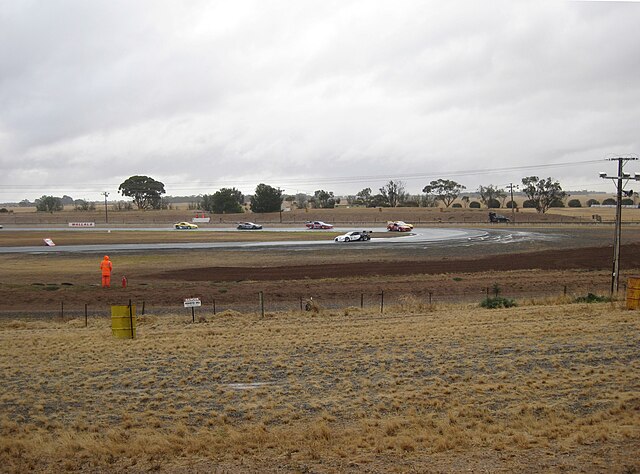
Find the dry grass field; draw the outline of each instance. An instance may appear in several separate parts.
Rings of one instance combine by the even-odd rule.
[[[640,470],[640,323],[638,312],[625,311],[616,304],[563,304],[524,306],[507,310],[484,310],[474,306],[428,306],[409,299],[382,315],[353,308],[340,311],[269,313],[265,316],[227,312],[194,324],[187,317],[147,315],[140,319],[137,340],[113,339],[108,318],[92,318],[85,329],[83,320],[0,319],[0,463],[2,472],[420,472],[595,472],[634,473]]]
[[[488,223],[488,209],[452,208],[341,208],[331,209],[300,209],[276,213],[255,214],[250,212],[239,214],[210,214],[211,222],[200,226],[206,227],[227,226],[247,220],[270,226],[284,225],[298,225],[303,229],[303,223],[310,220],[321,220],[338,225],[374,224],[381,225],[390,220],[404,220],[420,226],[438,225]],[[108,213],[108,224],[105,224],[105,211],[98,210],[89,212],[68,210],[54,213],[46,213],[16,208],[14,213],[0,213],[0,224],[7,226],[22,226],[56,224],[65,226],[70,222],[94,222],[101,227],[115,227],[128,225],[165,227],[170,228],[174,222],[190,220],[197,212],[181,209],[142,211],[112,211]],[[513,219],[517,224],[574,223],[595,223],[594,215],[600,216],[601,222],[610,223],[615,219],[615,208],[552,208],[545,214],[539,214],[533,209],[519,209],[515,214],[509,209],[497,209],[496,211]],[[623,209],[623,222],[640,223],[640,209]]]
[[[611,225],[582,225],[589,217],[568,216],[577,225],[531,226],[550,235],[548,240],[466,246],[400,247],[327,246],[306,252],[286,249],[115,252],[113,289],[99,288],[98,254],[0,254],[0,472],[317,472],[610,472],[626,474],[640,473],[640,312],[623,310],[622,303],[571,304],[574,296],[606,291],[610,280]],[[101,231],[52,233],[59,244],[258,239],[270,239],[262,233]],[[130,300],[148,302],[147,314],[139,317],[137,340],[113,339],[107,308]],[[624,278],[640,271],[640,227],[631,224],[624,230]],[[477,306],[486,287],[500,285],[505,296],[519,299],[516,309],[485,310]],[[195,324],[180,303],[190,296],[219,299],[219,314],[200,309]],[[0,231],[0,246],[40,244],[40,231]],[[414,215],[423,223],[464,221],[466,215],[437,211]],[[367,223],[389,216],[340,209],[333,217]],[[298,298],[321,295],[318,312],[294,312]],[[269,296],[264,319],[256,312],[258,290]],[[316,239],[318,234],[304,230],[272,238]],[[88,303],[91,309],[88,321],[68,315]],[[382,288],[388,300],[382,315],[376,305]],[[50,316],[63,301],[67,317]],[[368,293],[365,309],[355,308],[363,291]],[[123,273],[129,277],[128,289],[118,288]],[[274,312],[278,301],[290,311]],[[427,304],[427,292],[433,292],[435,304]],[[171,223],[171,214],[154,214]]]

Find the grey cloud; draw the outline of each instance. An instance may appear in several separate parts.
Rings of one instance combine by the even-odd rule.
[[[387,1],[307,2],[176,2],[72,1],[53,0],[46,2],[5,2],[0,9],[0,163],[6,172],[0,188],[19,183],[63,183],[114,184],[132,174],[145,173],[177,183],[253,181],[276,180],[450,172],[460,170],[592,160],[611,152],[637,152],[640,144],[634,128],[640,113],[640,90],[637,85],[640,51],[640,3],[582,2],[391,2]],[[597,184],[597,168],[590,165],[577,170],[553,169],[535,174],[556,175],[573,183]],[[487,176],[459,178],[471,189],[487,181]],[[336,192],[356,192],[358,184],[336,186]],[[495,177],[499,180],[517,180],[516,172]]]

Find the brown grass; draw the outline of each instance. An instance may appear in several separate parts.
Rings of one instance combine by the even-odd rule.
[[[488,209],[450,208],[408,208],[348,208],[295,210],[279,213],[256,214],[252,213],[216,215],[211,215],[211,222],[201,226],[228,226],[238,222],[248,220],[271,226],[294,224],[300,226],[307,220],[320,220],[341,225],[365,223],[370,224],[384,224],[388,221],[401,219],[418,225],[432,225],[488,223]],[[100,227],[115,227],[127,225],[145,225],[157,227],[169,227],[175,222],[192,219],[196,212],[182,209],[156,211],[121,211],[109,213],[109,223],[105,225],[105,216],[103,211],[83,212],[69,210],[55,213],[29,212],[22,210],[12,213],[0,214],[0,224],[8,225],[26,225],[59,224],[65,225],[69,222],[94,222]],[[612,222],[615,217],[615,208],[552,208],[545,214],[538,214],[535,209],[520,209],[515,214],[515,221],[519,223],[594,223],[592,215],[599,214],[604,222]],[[624,209],[622,218],[626,222],[640,222],[640,209]],[[497,209],[498,213],[512,217],[511,209]]]
[[[636,312],[627,312],[612,304],[539,306],[489,311],[470,306],[431,306],[408,299],[384,315],[355,308],[339,312],[297,313],[268,313],[265,318],[230,312],[208,317],[206,322],[192,324],[190,318],[149,316],[140,319],[137,341],[112,339],[107,319],[94,319],[86,329],[83,321],[0,320],[0,462],[6,472],[77,470],[94,471],[234,472],[455,471],[556,471],[635,472],[640,466],[636,454],[640,446],[640,326]]]

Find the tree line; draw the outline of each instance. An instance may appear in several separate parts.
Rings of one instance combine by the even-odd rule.
[[[437,207],[441,202],[445,207],[494,208],[513,208],[518,206],[513,200],[507,201],[510,194],[504,189],[492,184],[479,186],[477,190],[478,201],[472,201],[468,194],[463,194],[467,187],[455,181],[446,179],[437,179],[424,186],[421,195],[412,195],[407,192],[403,180],[390,180],[374,194],[370,187],[364,188],[356,194],[344,197],[349,205],[367,207]],[[341,198],[335,196],[332,191],[316,190],[313,195],[302,193],[286,196],[281,189],[260,182],[248,200],[237,188],[223,188],[213,193],[196,197],[193,208],[217,214],[243,212],[246,204],[250,205],[251,211],[256,213],[279,212],[284,200],[298,208],[332,208],[341,203]],[[537,176],[529,176],[521,179],[520,191],[526,195],[523,207],[534,208],[540,213],[545,213],[550,207],[564,207],[567,194],[562,188],[559,182],[550,177],[541,179]],[[147,176],[136,175],[125,180],[118,188],[119,193],[132,199],[132,204],[126,208],[149,209],[160,209],[167,208],[167,202],[162,196],[166,191],[163,183]],[[64,205],[73,203],[78,210],[95,210],[95,204],[82,200],[74,200],[67,196],[60,198],[52,196],[43,196],[35,202],[37,210],[51,212],[62,210]],[[581,207],[580,201],[576,199],[568,201],[568,207]],[[599,204],[596,200],[590,200],[586,205]],[[633,204],[633,199],[628,199],[627,204]]]

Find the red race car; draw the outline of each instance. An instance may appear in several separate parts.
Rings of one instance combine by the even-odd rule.
[[[320,221],[310,221],[305,223],[306,227],[309,229],[332,229],[333,225]]]
[[[408,224],[402,221],[389,221],[387,226],[387,230],[389,231],[406,232],[410,231],[414,228],[412,224]]]

